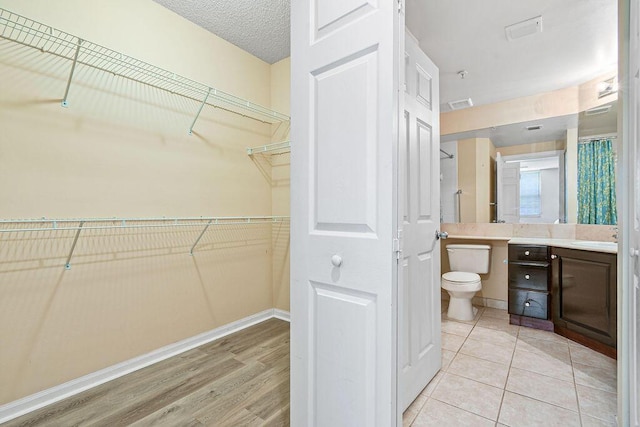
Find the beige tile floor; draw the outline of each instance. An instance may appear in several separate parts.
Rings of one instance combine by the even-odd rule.
[[[616,402],[616,361],[553,333],[509,324],[507,311],[480,307],[474,320],[467,322],[449,320],[446,316],[446,301],[443,301],[442,332],[442,369],[404,413],[404,426],[510,426],[517,427],[540,426],[615,426]]]

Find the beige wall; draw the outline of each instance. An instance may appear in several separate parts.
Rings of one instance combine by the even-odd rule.
[[[274,245],[273,252],[273,307],[290,312],[289,301],[290,271],[289,256],[289,224],[283,224],[274,227],[273,238]],[[272,193],[272,207],[273,215],[290,216],[290,153],[270,155],[272,173],[271,177]],[[272,65],[271,70],[272,100],[272,108],[282,113],[289,114],[290,110],[290,58],[286,58]],[[284,123],[279,125],[274,125],[273,132],[273,141],[284,141],[289,140],[289,123]]]
[[[617,100],[617,93],[598,99],[596,86],[600,82],[615,75],[617,71],[613,70],[580,85],[553,91],[465,109],[441,113],[440,117],[441,129],[441,134],[445,135],[487,128],[504,125],[573,114]]]
[[[496,149],[488,138],[472,138],[458,141],[457,155],[458,163],[458,185],[462,192],[460,199],[461,207],[461,222],[490,222],[491,212],[490,204],[492,197],[492,158]]]
[[[526,154],[560,150],[564,150],[566,147],[566,143],[562,139],[557,141],[551,141],[528,144],[515,145],[506,147],[498,147],[496,150],[501,153],[502,156],[506,156]]]
[[[193,137],[186,134],[200,104],[79,65],[70,92],[68,109],[60,106],[71,63],[6,41],[0,48],[0,218],[141,217],[270,215],[275,196],[271,180],[246,154],[245,147],[267,143],[273,138],[271,126],[207,107],[195,125]],[[188,251],[202,228],[141,230],[85,231],[80,235],[70,271],[63,268],[73,237],[73,232],[0,233],[0,405],[272,307],[273,303],[272,225],[212,229],[206,234],[192,258]],[[266,106],[282,87],[271,80],[271,66],[198,27],[149,0],[46,1],[0,0],[0,6]],[[279,304],[287,306],[280,295]]]
[[[450,238],[441,244],[441,272],[444,273],[451,271],[448,259],[448,255],[446,249],[446,244],[486,244],[492,247],[489,273],[481,275],[482,285],[481,291],[477,292],[476,296],[507,302],[508,298],[507,278],[508,280],[508,265],[503,262],[508,256],[508,246],[506,241],[494,240],[480,240],[476,239],[472,240],[464,239]]]
[[[566,202],[567,210],[567,223],[577,223],[577,208],[578,204],[577,197],[577,183],[578,171],[577,169],[578,157],[577,153],[578,149],[578,132],[577,128],[571,128],[567,130],[567,141],[565,163],[566,161],[566,181],[565,185],[567,198]]]

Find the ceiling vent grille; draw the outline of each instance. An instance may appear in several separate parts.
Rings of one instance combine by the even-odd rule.
[[[466,99],[448,102],[448,104],[451,110],[457,110],[471,107],[474,105],[470,97]]]
[[[538,16],[533,18],[514,24],[505,27],[505,32],[506,38],[510,41],[542,32],[542,16]]]
[[[585,111],[585,115],[588,116],[603,114],[608,113],[611,109],[612,105],[603,105],[605,106],[595,107]]]

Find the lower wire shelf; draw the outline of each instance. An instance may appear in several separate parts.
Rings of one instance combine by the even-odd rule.
[[[82,231],[95,230],[176,228],[181,227],[203,227],[189,251],[192,256],[197,246],[209,228],[218,226],[233,225],[259,225],[283,223],[289,222],[289,216],[239,216],[237,217],[168,217],[146,218],[104,218],[38,219],[12,219],[0,220],[0,235],[10,233],[58,232],[69,231],[75,231],[72,244],[66,259],[65,270],[71,269],[71,260],[79,238]]]

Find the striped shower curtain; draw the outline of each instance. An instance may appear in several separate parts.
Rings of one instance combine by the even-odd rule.
[[[615,161],[611,139],[599,139],[578,144],[578,217],[577,222],[581,224],[617,224],[617,218],[615,184]]]

